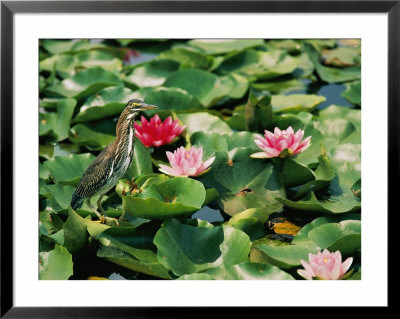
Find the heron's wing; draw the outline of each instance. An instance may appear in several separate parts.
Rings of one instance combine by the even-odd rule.
[[[112,159],[107,152],[111,144],[104,149],[88,167],[84,173],[81,180],[78,185],[74,193],[76,195],[80,197],[89,197],[93,195],[102,188],[106,183],[110,172],[112,168]]]

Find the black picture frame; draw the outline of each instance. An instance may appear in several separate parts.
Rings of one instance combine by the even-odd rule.
[[[13,21],[15,13],[117,13],[136,12],[183,13],[202,12],[211,13],[238,12],[253,13],[257,12],[274,13],[388,13],[388,19],[388,171],[388,211],[393,210],[399,178],[399,138],[400,80],[400,0],[392,1],[289,1],[278,1],[273,1],[1,1],[1,193],[1,211],[0,215],[1,231],[1,276],[0,280],[1,290],[1,317],[12,318],[121,318],[166,317],[170,318],[183,317],[190,318],[194,312],[190,307],[157,307],[159,308],[131,307],[116,308],[110,307],[39,307],[35,308],[15,307],[13,301],[13,247],[12,243],[13,233],[13,195],[13,122],[18,119],[13,118]],[[213,315],[226,315],[225,309],[212,309]],[[235,310],[236,315],[244,314],[249,311],[243,308]],[[387,304],[390,305],[390,297]]]

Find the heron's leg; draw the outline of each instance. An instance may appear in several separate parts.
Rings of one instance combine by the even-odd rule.
[[[100,214],[92,205],[90,201],[90,199],[89,197],[86,201],[86,205],[97,215],[101,223],[104,223],[105,220],[104,215]]]
[[[101,201],[104,195],[103,193],[99,198],[97,202],[98,209],[99,209],[102,215],[102,218],[100,220],[103,222],[101,223],[105,223],[105,219],[107,215],[103,208],[102,209]],[[113,219],[116,224],[116,226],[119,226],[118,220],[116,218],[108,217],[107,218]]]
[[[97,202],[97,206],[103,216],[104,214],[105,216],[105,212],[103,208],[102,207],[101,202],[104,195],[103,193],[99,198]]]

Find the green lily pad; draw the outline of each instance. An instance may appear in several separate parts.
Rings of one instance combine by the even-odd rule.
[[[190,274],[186,274],[181,276],[176,280],[214,280],[214,278],[210,275],[206,273],[194,273]]]
[[[50,134],[56,137],[56,141],[61,141],[67,138],[71,120],[77,101],[74,99],[61,99],[56,103],[57,113],[39,113],[39,136],[42,136]]]
[[[263,230],[263,226],[269,217],[270,213],[267,209],[263,208],[249,208],[237,214],[230,218],[227,224],[239,229],[245,232],[250,238],[252,240],[259,238],[265,235]]]
[[[45,185],[40,188],[40,194],[47,198],[46,205],[46,210],[50,210],[52,212],[58,212],[64,214],[66,214],[71,201],[72,195],[76,187],[69,185],[64,185],[56,183],[56,184]],[[96,216],[84,202],[80,211],[78,212],[85,212],[85,215],[91,215]],[[92,203],[96,203],[100,195],[97,195],[92,198]],[[106,195],[103,199],[103,202],[106,198]]]
[[[87,218],[82,218],[71,209],[69,211],[69,220],[73,220],[70,225],[66,226],[70,233],[70,247],[82,249],[86,243],[86,238],[89,234],[102,245],[97,252],[97,256],[122,266],[129,269],[165,279],[172,279],[168,274],[168,269],[164,268],[158,261],[155,253],[149,249],[149,245],[153,248],[152,239],[156,231],[152,225],[134,226],[129,223],[120,221],[120,227],[112,227],[94,222]],[[141,230],[142,226],[146,229]]]
[[[297,189],[297,192],[294,198],[297,199],[303,197],[311,190],[318,191],[328,186],[331,181],[333,180],[336,175],[336,172],[331,163],[331,162],[325,153],[318,157],[319,162],[318,166],[314,172],[316,178],[308,182]]]
[[[216,153],[216,159],[213,164],[213,168],[208,174],[203,176],[200,180],[209,188],[213,187],[217,189],[221,195],[218,199],[218,204],[224,212],[230,215],[234,215],[248,208],[265,208],[270,213],[277,211],[283,206],[275,200],[276,196],[286,197],[282,180],[279,174],[272,164],[266,164],[262,161],[250,158],[250,154],[254,151],[250,149],[238,148],[230,152],[231,155],[226,154]]]
[[[283,160],[282,175],[285,185],[285,186],[290,187],[302,185],[312,180],[315,180],[315,173],[308,167],[300,163],[298,163],[294,160],[288,157]]]
[[[327,223],[316,227],[308,232],[308,237],[320,247],[323,249],[325,248],[331,251],[335,251],[340,250],[343,256],[348,256],[354,254],[357,250],[361,248],[361,221],[346,220],[338,223]]]
[[[350,191],[344,192],[340,194],[333,194],[325,199],[317,199],[314,192],[312,191],[302,199],[298,201],[294,201],[287,199],[281,198],[277,198],[277,200],[286,206],[298,210],[319,213],[337,214],[341,214],[358,210],[361,208],[361,204],[360,200],[353,195]]]
[[[274,40],[276,39],[272,39],[267,42],[267,47],[270,48],[275,49],[284,50],[292,54],[296,54],[300,53],[301,48],[302,44],[299,40],[284,39],[280,39]]]
[[[145,102],[160,107],[156,110],[146,110],[145,113],[149,115],[152,115],[156,113],[162,115],[164,111],[166,114],[171,113],[168,111],[180,111],[201,110],[205,109],[198,99],[185,91],[179,88],[172,88],[158,87],[148,93],[145,97]]]
[[[62,185],[57,183],[50,185],[46,185],[40,188],[40,194],[47,198],[47,209],[50,209],[52,211],[58,212],[65,209],[69,206],[72,195],[74,191],[74,187],[70,185]]]
[[[357,80],[361,80],[361,66],[355,66],[343,68],[344,69],[325,66],[319,62],[320,57],[318,51],[311,45],[305,44],[304,48],[313,63],[316,70],[320,78],[324,81],[330,83],[337,83]]]
[[[361,81],[355,81],[347,84],[345,84],[346,88],[340,95],[347,99],[350,103],[357,105],[361,105]]]
[[[52,160],[48,160],[44,162],[44,166],[48,168],[51,174],[54,178],[57,183],[68,185],[74,185],[79,182],[84,172],[89,165],[95,158],[92,154],[88,153],[83,154],[71,154],[65,157],[56,157]]]
[[[234,51],[238,51],[255,46],[259,46],[264,44],[264,40],[260,39],[197,39],[188,41],[188,44],[192,46],[200,49],[204,51],[205,53],[214,55],[228,53]]]
[[[72,153],[78,153],[79,151],[79,147],[73,144],[61,143],[55,143],[51,145],[46,145],[40,144],[39,147],[39,156],[45,159],[54,159],[54,157],[58,156],[63,157],[68,155]]]
[[[339,47],[332,49],[325,49],[321,51],[321,58],[322,62],[326,65],[338,67],[347,67],[352,66],[359,65],[361,61],[361,47]]]
[[[143,175],[151,174],[153,173],[153,169],[151,160],[151,156],[148,149],[143,145],[139,139],[135,140],[134,156],[131,165],[126,174],[128,179],[136,178]]]
[[[132,72],[123,79],[131,88],[138,87],[152,87],[161,85],[166,79],[170,74],[178,70],[179,66],[178,62],[171,59],[161,59],[157,60],[153,60],[145,63],[134,68]]]
[[[187,216],[200,209],[205,200],[206,194],[204,186],[199,182],[190,178],[176,177],[157,184],[152,184],[136,196],[130,195],[122,197],[123,201],[123,207],[126,213],[136,217],[162,219],[179,216]]]
[[[84,51],[94,49],[103,48],[105,44],[99,43],[91,42],[87,40],[76,40],[70,41],[72,40],[56,39],[43,39],[42,42],[43,47],[51,54],[56,54],[69,52],[73,52]]]
[[[220,226],[215,226],[212,228],[195,227],[179,223],[176,219],[171,219],[164,222],[154,238],[154,242],[157,247],[157,257],[160,263],[171,270],[178,276],[202,271],[224,265],[232,265],[247,261],[251,243],[249,237],[242,231],[226,225]]]
[[[326,100],[325,96],[320,96],[312,94],[292,94],[290,95],[273,95],[271,101],[272,107],[274,112],[298,112],[305,111],[310,112],[320,104]]]
[[[119,249],[113,247],[101,246],[97,253],[97,256],[106,260],[113,263],[131,270],[139,272],[164,279],[171,279],[171,277],[168,273],[168,269],[167,269],[158,262],[157,259],[150,261],[149,260],[145,261],[138,259],[131,255]]]
[[[72,76],[76,74],[76,70],[82,69],[86,69],[97,66],[109,71],[122,71],[122,61],[114,56],[114,55],[104,51],[96,50],[94,51],[86,51],[75,54],[60,54],[54,55],[48,58],[41,61],[39,65],[41,71],[53,71],[54,68],[62,78],[67,78]]]
[[[348,214],[334,215],[328,215],[319,217],[315,219],[311,222],[303,226],[301,229],[292,240],[292,244],[298,244],[302,242],[309,241],[310,239],[308,236],[309,231],[321,225],[328,223],[338,223],[342,221],[351,220],[360,220],[362,216],[358,213],[346,213]]]
[[[326,108],[322,110],[320,110],[318,115],[319,119],[345,119],[351,122],[357,129],[357,131],[361,131],[361,111],[358,109],[356,109],[334,105],[331,105]]]
[[[273,94],[285,94],[290,93],[294,91],[306,91],[307,87],[306,82],[301,80],[294,78],[296,79],[292,79],[288,80],[287,79],[281,80],[277,80],[265,82],[258,82],[252,83],[252,88],[259,90],[264,90],[268,91]]]
[[[244,109],[245,128],[250,131],[258,132],[263,130],[263,129],[271,124],[273,116],[273,111],[271,103],[271,97],[268,91],[259,91],[254,89],[250,89],[248,101]]]
[[[238,147],[248,147],[257,150],[257,146],[254,144],[255,134],[248,132],[231,132],[223,134],[219,133],[214,133],[209,130],[203,131],[197,131],[192,134],[190,138],[192,144],[197,145],[202,147],[203,149],[204,158],[208,157],[212,155],[216,152],[226,153],[231,150]]]
[[[201,131],[211,132],[223,134],[232,132],[232,129],[222,120],[218,117],[214,115],[210,114],[206,112],[199,112],[195,113],[190,113],[186,114],[182,113],[178,114],[177,115],[180,121],[186,126],[186,130],[189,134],[193,134],[194,132]]]
[[[265,80],[275,78],[283,75],[292,73],[297,67],[297,60],[293,58],[289,55],[282,51],[278,50],[263,52],[250,49],[228,56],[225,60],[216,70],[225,74],[233,72],[248,76],[253,76],[259,79]]]
[[[208,70],[212,67],[214,58],[196,50],[190,47],[175,47],[165,51],[158,55],[157,59],[166,59],[175,61],[184,66],[190,68],[195,68]]]
[[[68,250],[72,254],[81,251],[86,247],[88,240],[88,236],[86,224],[84,222],[82,217],[81,217],[69,207],[69,212],[67,221],[63,224],[64,238],[64,245]]]
[[[339,145],[331,150],[331,157],[337,173],[340,179],[340,183],[342,187],[351,188],[355,182],[361,178],[361,144],[343,144]]]
[[[213,279],[220,280],[295,280],[292,276],[275,266],[267,264],[249,262],[226,266],[224,265],[217,268],[212,268],[205,273],[213,277]]]
[[[73,275],[73,267],[72,256],[67,249],[57,244],[56,243],[54,250],[47,252],[39,252],[39,280],[66,280]]]
[[[250,254],[250,258],[251,262],[260,263],[264,263],[273,265],[278,267],[282,269],[287,269],[301,265],[301,260],[308,260],[308,254],[311,253],[315,254],[320,250],[315,243],[311,241],[307,241],[297,245],[292,245],[272,246],[264,244],[260,244],[253,246]]]
[[[73,120],[73,123],[79,123],[97,120],[112,116],[119,116],[125,107],[127,102],[132,99],[135,98],[135,94],[130,90],[121,86],[117,86],[113,87],[109,87],[101,90],[95,94],[89,97],[81,107],[79,112]]]
[[[199,99],[203,106],[210,107],[214,105],[223,98],[230,97],[238,98],[239,95],[243,96],[248,88],[248,84],[243,77],[235,76],[218,77],[217,75],[200,69],[190,68],[181,69],[169,75],[163,85],[166,87],[177,87],[182,89]]]
[[[102,150],[111,143],[114,142],[116,133],[115,128],[116,124],[108,120],[102,120],[97,122],[90,122],[82,124],[77,124],[71,128],[69,135],[69,140],[76,145],[85,147],[89,150]]]
[[[78,72],[72,77],[66,79],[59,83],[50,86],[45,89],[48,94],[54,94],[59,96],[72,97],[78,100],[82,98],[90,95],[95,93],[104,88],[111,86],[119,86],[123,85],[122,80],[115,74],[100,67],[94,67],[89,69]]]

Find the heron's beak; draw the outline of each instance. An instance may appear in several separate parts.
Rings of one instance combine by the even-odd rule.
[[[158,107],[154,105],[151,105],[143,103],[142,102],[141,109],[157,109]]]

